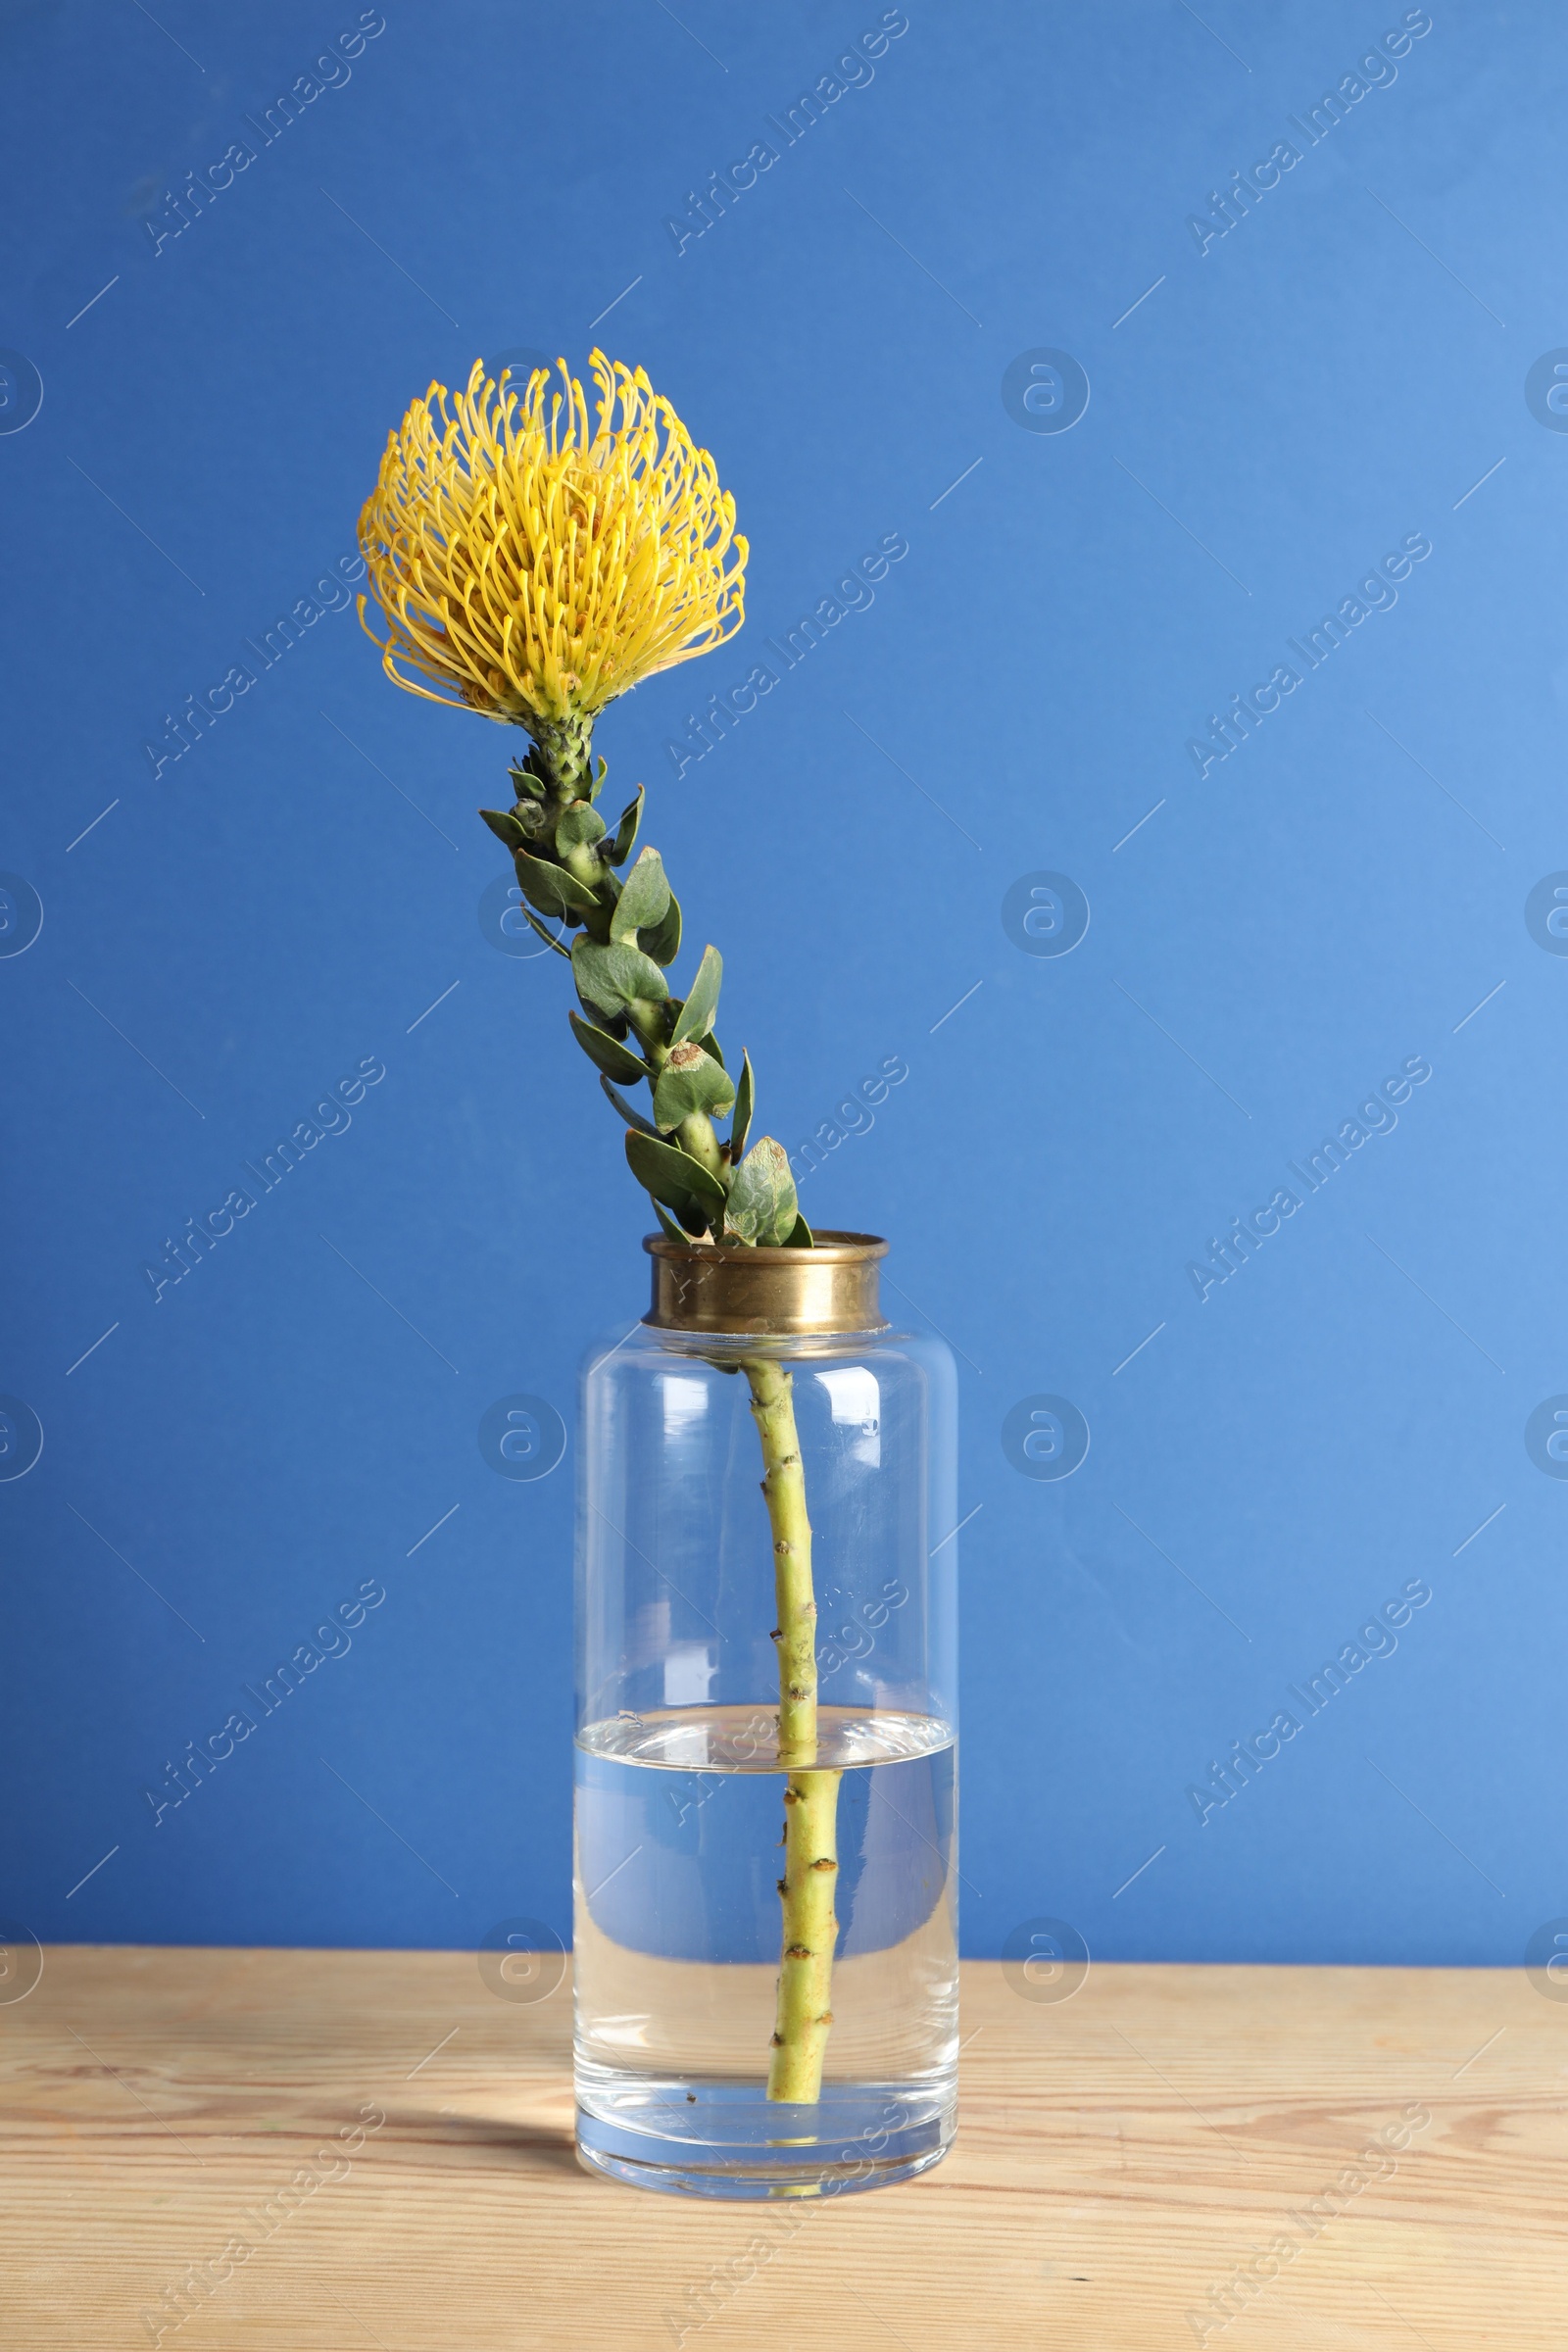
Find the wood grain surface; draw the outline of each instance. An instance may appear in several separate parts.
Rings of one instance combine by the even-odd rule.
[[[1224,2346],[1226,2351],[1559,2349],[1568,2338],[1568,2010],[1515,1972],[1106,1965],[1059,2004],[1020,1998],[994,1963],[965,1967],[961,2118],[957,2147],[935,2172],[902,2187],[808,2207],[707,2206],[625,2188],[583,2174],[572,2156],[568,1984],[532,2005],[493,1996],[467,1954],[55,1947],[27,1997],[1,2005],[0,2342],[24,2352],[117,2352],[157,2341],[188,2351],[365,2352],[695,2346],[706,2352],[842,2352]],[[1369,2165],[1356,2160],[1386,2126],[1409,2139]],[[208,2292],[170,2300],[194,2265],[207,2266]]]

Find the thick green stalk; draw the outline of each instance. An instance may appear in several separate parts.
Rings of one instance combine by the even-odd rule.
[[[662,1006],[638,1003],[629,1009],[629,1025],[644,1057],[657,1075],[667,1059],[669,1053]]]
[[[723,1180],[726,1168],[712,1122],[706,1113],[697,1110],[682,1120],[674,1131],[675,1142],[719,1181]]]
[[[766,1471],[762,1483],[773,1540],[779,1680],[779,1760],[789,1771],[784,1796],[784,1875],[778,1883],[782,1908],[782,1949],[767,2088],[769,2100],[811,2105],[819,2099],[825,2046],[832,2024],[831,1978],[838,1928],[834,1904],[837,1874],[836,1818],[840,1771],[808,1769],[817,1757],[816,1610],[812,1586],[811,1538],[789,1371],[770,1359],[749,1359],[745,1365]]]
[[[838,1929],[835,1908],[837,1808],[841,1772],[817,1767],[816,1613],[812,1587],[811,1544],[790,1374],[775,1361],[759,1357],[744,1362],[762,1449],[775,1573],[779,1684],[779,1760],[786,1773],[781,1959],[767,2088],[771,2101],[812,2105],[819,2100],[824,2051],[831,2025],[831,1978]],[[526,895],[539,906],[537,863],[558,865],[593,896],[591,905],[573,895],[571,922],[601,949],[609,942],[622,884],[612,870],[631,854],[637,804],[627,813],[626,848],[618,851],[578,806],[595,798],[590,720],[573,716],[562,722],[529,721],[534,753],[513,771],[518,799],[510,823],[499,811],[486,816],[503,839],[528,850],[517,870]],[[667,1228],[671,1200],[685,1229],[699,1233],[706,1217],[711,1240],[788,1247],[799,1216],[784,1152],[765,1137],[742,1159],[752,1091],[748,1065],[742,1081],[748,1106],[722,1147],[706,1108],[693,1108],[654,1139],[662,1156],[650,1173],[637,1163],[635,1133],[626,1140],[634,1170],[653,1193]],[[629,1026],[655,1096],[675,1052],[690,1051],[701,1063],[703,1037],[678,1050],[670,1044],[680,1004],[624,993],[615,1039]],[[710,1029],[719,970],[707,952],[697,982],[707,987],[705,1041],[714,1062],[722,1059]],[[613,1043],[578,1024],[579,1041],[608,1074]],[[668,906],[667,888],[636,938],[656,939],[660,906]],[[680,932],[677,908],[672,929],[662,964],[672,959]],[[672,1166],[707,1178],[697,1192]],[[611,1088],[615,1106],[643,1127]],[[708,1098],[721,1101],[722,1081]]]

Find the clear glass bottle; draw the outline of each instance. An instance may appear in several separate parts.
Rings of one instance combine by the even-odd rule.
[[[584,1366],[578,1471],[574,1983],[578,2150],[587,2166],[652,2187],[724,2199],[833,2194],[906,2178],[939,2160],[954,2134],[957,2014],[956,1815],[956,1379],[943,1343],[887,1325],[877,1307],[877,1267],[886,1246],[865,1236],[821,1234],[813,1250],[685,1247],[653,1237],[654,1308],[631,1335],[592,1350]]]

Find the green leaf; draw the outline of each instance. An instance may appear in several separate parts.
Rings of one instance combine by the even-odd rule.
[[[699,1046],[689,1043],[675,1047],[661,1070],[654,1092],[654,1113],[659,1129],[668,1131],[678,1126],[681,1120],[699,1111],[713,1117],[728,1109],[736,1097],[734,1087],[721,1065]]]
[[[629,940],[642,929],[655,930],[666,911],[670,901],[669,887],[657,850],[645,847],[625,881],[611,916],[611,936],[613,941]]]
[[[633,1173],[655,1199],[684,1218],[697,1214],[716,1227],[722,1215],[725,1200],[723,1188],[700,1163],[677,1147],[628,1129],[625,1139],[626,1157]]]
[[[798,1215],[795,1225],[784,1246],[792,1248],[814,1248],[814,1238],[808,1225],[803,1216]]]
[[[693,1238],[668,1212],[656,1199],[652,1204],[662,1227],[667,1236],[678,1243],[685,1244]],[[702,1229],[706,1230],[706,1219]]]
[[[603,1073],[622,1084],[633,1084],[652,1075],[650,1068],[632,1050],[605,1032],[568,1011],[568,1019],[578,1043]]]
[[[773,1137],[762,1137],[744,1157],[732,1181],[726,1203],[726,1223],[743,1242],[767,1246],[786,1245],[799,1217],[795,1186],[786,1152]]]
[[[602,789],[608,773],[608,764],[603,757],[598,757],[595,771],[589,784],[589,801],[596,801]]]
[[[618,867],[629,857],[635,844],[645,801],[645,788],[639,784],[635,797],[620,816],[612,841],[606,855],[610,863]]]
[[[564,851],[569,847],[595,844],[604,837],[606,830],[604,820],[588,803],[580,800],[569,804],[555,826],[555,839],[558,849]]]
[[[671,893],[664,914],[657,925],[639,932],[639,946],[661,965],[666,966],[673,961],[679,951],[681,936],[681,911],[678,902]]]
[[[529,798],[537,801],[545,796],[547,789],[545,781],[527,761],[520,763],[514,763],[508,771],[518,800]]]
[[[483,820],[509,851],[526,849],[529,838],[514,813],[481,808],[479,812]]]
[[[659,1130],[639,1113],[618,1092],[607,1076],[601,1075],[601,1085],[611,1102],[629,1127],[644,1135],[659,1139]]]
[[[532,911],[525,905],[521,909],[530,925],[545,943],[558,954],[569,959],[571,951],[561,940],[551,933]]]
[[[711,1027],[718,999],[722,972],[722,961],[716,951],[710,945],[705,948],[696,977],[681,1008],[671,1040],[672,1045],[702,1039]]]
[[[736,1090],[734,1111],[729,1144],[729,1154],[732,1165],[738,1165],[744,1153],[753,1111],[755,1081],[748,1054],[743,1051],[742,1070]]]
[[[562,867],[536,858],[523,851],[515,851],[514,865],[520,890],[531,904],[545,913],[575,915],[597,905],[593,892]]]
[[[620,1016],[636,1001],[660,1003],[667,997],[667,988],[661,968],[635,948],[624,942],[602,945],[580,938],[573,945],[571,952],[579,995],[587,1007],[604,1015]]]

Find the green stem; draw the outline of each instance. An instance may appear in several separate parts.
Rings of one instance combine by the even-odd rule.
[[[669,1054],[662,1005],[637,1001],[629,1008],[630,1025],[644,1055],[657,1076]]]
[[[812,2105],[819,2099],[825,2044],[832,2025],[831,1979],[838,1925],[833,1906],[837,1875],[836,1819],[840,1771],[808,1769],[817,1755],[816,1610],[812,1586],[811,1538],[789,1371],[770,1359],[748,1359],[745,1364],[765,1469],[762,1485],[773,1540],[779,1679],[779,1761],[789,1770],[784,1795],[784,1875],[778,1884],[782,1907],[782,1949],[767,2088],[769,2100]]]
[[[705,1112],[697,1111],[690,1114],[677,1125],[674,1138],[677,1144],[721,1183],[727,1171],[712,1122]]]
[[[745,1361],[764,1463],[762,1487],[769,1514],[775,1574],[779,1682],[779,1761],[786,1772],[781,1958],[767,2085],[769,2100],[811,2105],[819,2100],[824,2051],[831,2025],[831,1978],[838,1929],[834,1901],[837,1868],[836,1835],[840,1770],[817,1769],[816,1616],[811,1568],[811,1539],[789,1372],[772,1359]],[[529,721],[536,752],[529,773],[545,785],[541,804],[525,779],[519,791],[542,815],[524,830],[544,834],[564,868],[601,897],[575,919],[600,943],[609,937],[610,911],[618,888],[596,844],[556,841],[558,820],[574,802],[592,800],[591,720],[572,716],[563,721]],[[675,1128],[675,1143],[727,1190],[735,1172],[707,1114],[694,1110]],[[626,1006],[630,1025],[656,1083],[670,1054],[666,1005],[637,1000]]]

